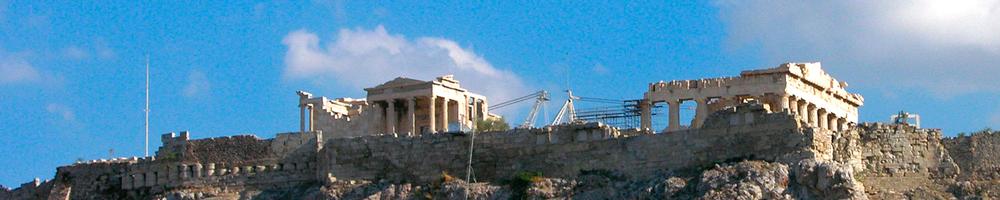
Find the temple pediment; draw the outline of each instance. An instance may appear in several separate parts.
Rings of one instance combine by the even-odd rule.
[[[389,88],[393,88],[406,86],[424,84],[428,83],[427,81],[423,81],[404,77],[398,77],[394,79],[374,87],[365,89],[366,90],[380,89]]]

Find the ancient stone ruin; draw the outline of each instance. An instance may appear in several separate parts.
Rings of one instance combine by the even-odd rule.
[[[467,91],[450,75],[427,81],[399,78],[369,89],[366,99],[318,97],[299,91],[300,130],[265,139],[250,135],[195,139],[187,132],[165,134],[155,156],[95,160],[59,167],[54,179],[26,183],[15,189],[0,187],[0,199],[432,199],[876,199],[990,198],[995,196],[1000,175],[1000,134],[987,132],[954,138],[942,138],[941,130],[920,128],[904,123],[858,123],[858,110],[864,98],[845,90],[846,85],[823,72],[819,63],[789,63],[768,69],[744,71],[739,77],[676,81],[651,83],[643,99],[642,128],[626,129],[593,122],[579,121],[545,127],[474,133],[475,121],[500,117],[490,113],[486,97]],[[669,104],[667,130],[652,130],[651,106],[663,102]],[[684,101],[697,101],[696,116],[689,127],[680,126],[677,106]],[[471,179],[463,180],[468,171]]]

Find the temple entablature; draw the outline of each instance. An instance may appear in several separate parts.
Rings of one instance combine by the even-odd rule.
[[[690,128],[700,128],[710,113],[751,100],[759,101],[771,112],[787,112],[801,116],[801,119],[816,127],[834,130],[843,130],[850,124],[858,122],[858,107],[863,105],[864,100],[861,95],[848,92],[845,88],[849,84],[837,80],[822,70],[821,63],[786,63],[774,68],[743,71],[739,77],[730,77],[688,80],[661,81],[649,84],[648,90],[644,95],[642,123],[642,128],[651,129],[652,120],[651,107],[657,103],[668,103],[668,131],[682,130],[679,120],[680,105],[685,101],[694,101],[697,105],[694,118],[690,124]]]

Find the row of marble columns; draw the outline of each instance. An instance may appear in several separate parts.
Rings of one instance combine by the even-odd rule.
[[[269,165],[222,167],[216,168],[216,163],[209,163],[205,165],[198,163],[190,165],[185,164],[164,166],[164,170],[153,170],[142,173],[134,173],[121,176],[123,189],[130,189],[144,187],[149,187],[159,185],[165,185],[173,183],[178,183],[182,180],[205,177],[230,175],[263,173],[269,171],[302,171],[310,168],[312,163],[306,162],[304,163],[285,163]]]
[[[299,106],[300,108],[300,133],[304,133],[308,130],[309,131],[313,131],[315,130],[314,121],[315,117],[313,116],[315,113],[314,111],[313,113],[314,105],[304,104]],[[307,112],[309,114],[308,118],[307,122],[306,116]],[[308,123],[308,129],[306,129],[307,123]]]
[[[385,106],[381,103],[374,103],[377,114],[376,122],[385,122],[382,127],[383,133],[393,134],[403,132],[411,135],[420,133],[420,130],[416,123],[417,97],[411,98],[388,100],[384,101]],[[484,111],[485,102],[477,99],[471,99],[474,104],[470,107],[466,105],[460,105],[462,101],[436,96],[430,96],[422,98],[427,100],[427,110],[428,116],[427,131],[432,132],[445,132],[449,131],[449,123],[454,122],[462,122],[465,120],[461,118],[463,113],[469,110],[473,111],[472,115],[478,115],[478,113]],[[397,103],[405,103],[405,110],[397,110]],[[405,123],[405,130],[396,130],[400,123]],[[405,113],[406,116],[404,120],[399,119],[399,113]]]
[[[814,104],[794,96],[782,95],[764,94],[764,95],[748,97],[730,97],[716,98],[725,101],[738,101],[747,98],[759,99],[763,103],[770,103],[773,111],[782,112],[786,111],[799,116],[810,125],[815,127],[837,131],[846,130],[850,123],[842,116],[838,116]],[[669,100],[660,102],[665,102],[668,106],[668,124],[667,131],[675,131],[683,129],[680,123],[680,105],[686,100]],[[708,102],[713,98],[694,98],[693,101],[697,102],[696,112],[690,128],[699,128],[703,126],[705,120],[710,112]],[[646,100],[641,103],[640,107],[642,114],[641,124],[642,128],[649,129],[652,125],[652,115],[651,111],[657,102]]]
[[[781,96],[779,102],[784,105],[788,112],[794,115],[798,115],[802,120],[811,126],[835,131],[841,131],[849,129],[850,122],[845,117],[836,115],[836,114],[828,112],[825,108],[820,108],[815,104],[793,96]]]

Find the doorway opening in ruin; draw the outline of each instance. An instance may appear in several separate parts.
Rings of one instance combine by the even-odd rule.
[[[680,122],[681,128],[678,130],[685,130],[690,128],[692,123],[695,118],[697,103],[693,100],[681,100],[679,115],[680,113]]]
[[[669,122],[668,109],[667,103],[659,102],[653,106],[658,106],[662,107],[662,111],[660,113],[651,115],[651,120],[650,127],[653,131],[657,133],[661,133],[667,130]]]

